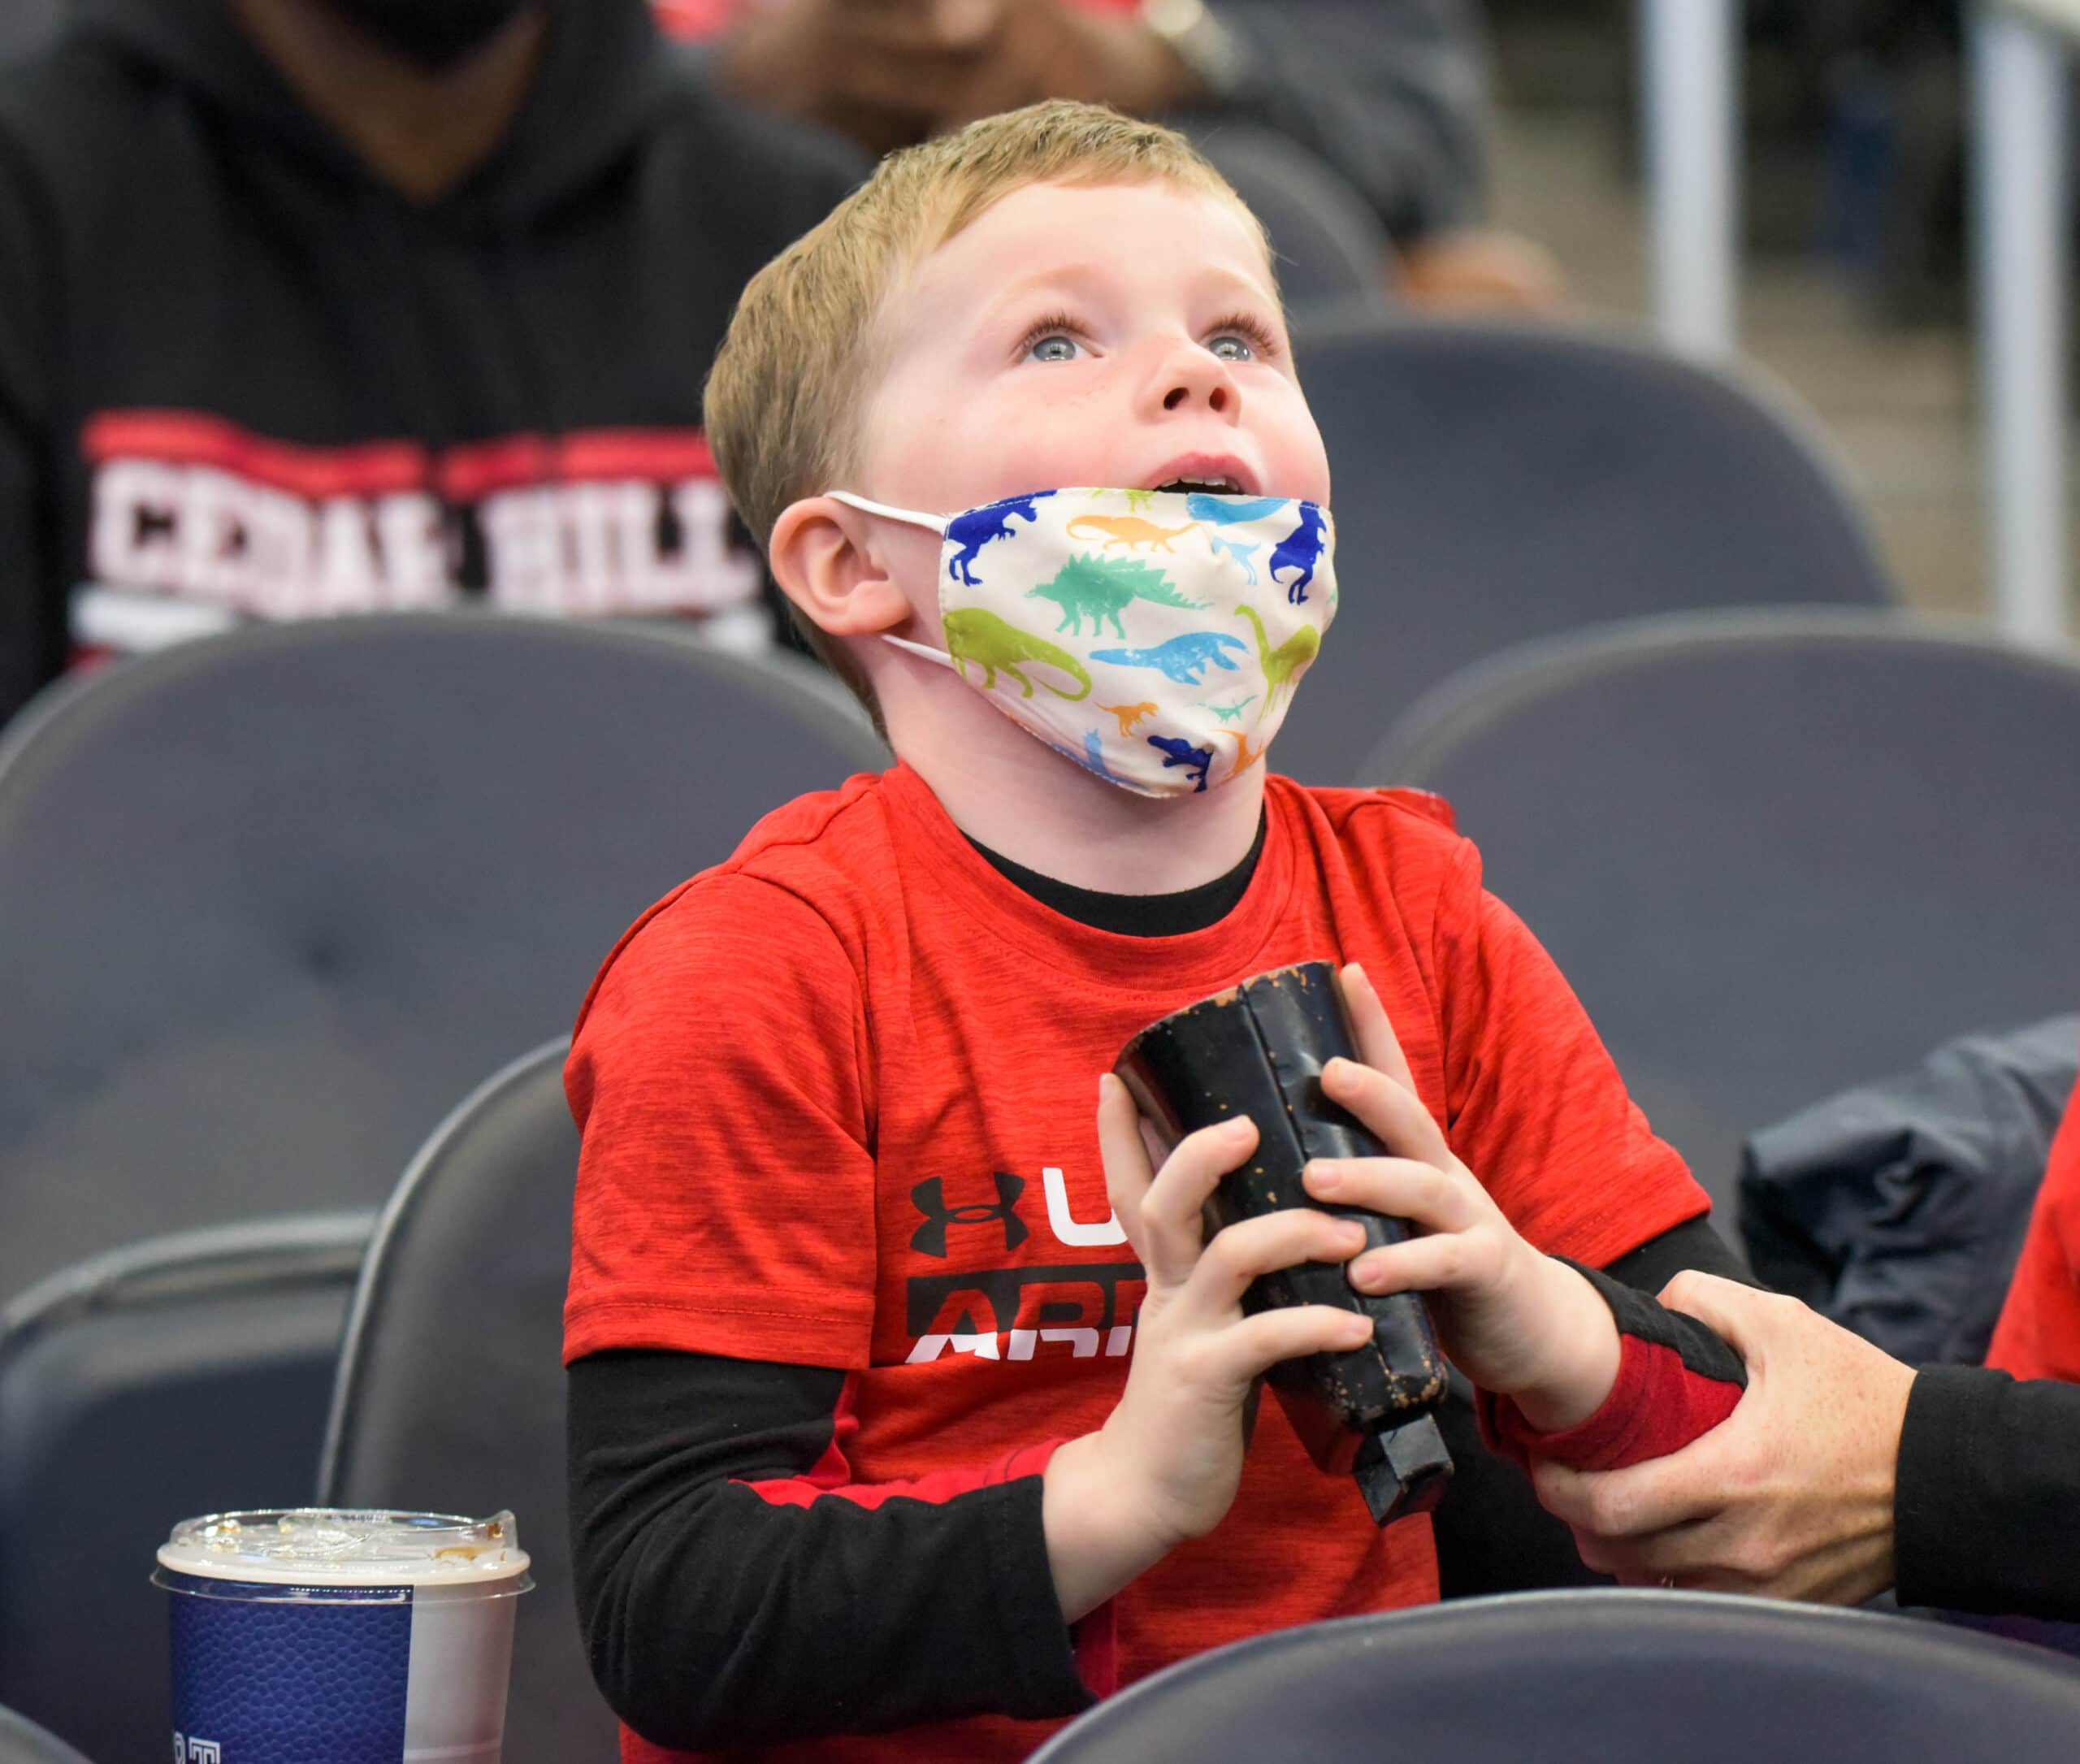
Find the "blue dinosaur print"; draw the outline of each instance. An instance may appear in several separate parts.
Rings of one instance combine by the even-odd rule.
[[[1105,762],[1103,742],[1099,732],[1094,729],[1086,731],[1084,739],[1084,753],[1082,762],[1088,769],[1097,775],[1115,783],[1121,782],[1109,770]]]
[[[984,545],[994,540],[1012,535],[1012,522],[1014,516],[1037,523],[1036,502],[1056,493],[1051,490],[1003,499],[963,513],[949,522],[945,538],[961,548],[948,561],[948,574],[973,587],[979,583],[971,568]]]
[[[1248,583],[1251,587],[1258,585],[1259,579],[1253,559],[1258,548],[1256,544],[1219,538],[1209,532],[1207,535],[1210,545],[1217,555],[1224,553],[1242,567]]]
[[[1301,517],[1299,525],[1274,549],[1268,570],[1275,583],[1279,581],[1280,570],[1289,569],[1298,572],[1294,580],[1287,585],[1289,603],[1304,604],[1307,601],[1306,587],[1311,583],[1324,548],[1325,535],[1323,512],[1316,504],[1302,501],[1298,505]]]
[[[1186,512],[1192,518],[1224,526],[1263,518],[1285,507],[1290,499],[1275,496],[1250,498],[1194,492],[1186,496]]]
[[[1203,793],[1207,787],[1207,775],[1215,755],[1211,748],[1194,746],[1182,737],[1150,736],[1148,743],[1165,755],[1164,769],[1179,766],[1189,767],[1196,775],[1195,793]]]
[[[1226,633],[1198,632],[1181,635],[1150,648],[1116,648],[1090,652],[1090,659],[1127,666],[1154,668],[1179,684],[1200,685],[1200,670],[1211,665],[1227,671],[1237,671],[1237,665],[1224,652],[1229,647],[1247,652],[1247,645],[1241,639]]]

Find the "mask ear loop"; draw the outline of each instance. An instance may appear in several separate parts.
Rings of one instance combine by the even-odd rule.
[[[836,490],[826,492],[830,498],[869,514],[911,525],[938,533],[943,540],[949,522],[947,518],[931,516],[882,504],[847,491]],[[951,655],[914,641],[881,632],[880,641],[958,673],[960,666]]]
[[[831,498],[866,513],[925,529],[944,536],[950,524],[949,518],[904,509],[875,501],[847,491],[835,490],[826,492]]]

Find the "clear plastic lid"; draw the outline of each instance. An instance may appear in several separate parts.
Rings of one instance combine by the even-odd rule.
[[[188,1575],[266,1584],[353,1587],[480,1584],[506,1581],[526,1574],[530,1558],[518,1546],[514,1515],[507,1510],[479,1520],[457,1515],[398,1511],[308,1508],[211,1515],[181,1521],[157,1555],[162,1568]]]

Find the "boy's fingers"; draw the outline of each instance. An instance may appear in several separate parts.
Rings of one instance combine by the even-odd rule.
[[[1345,1261],[1363,1244],[1363,1227],[1308,1208],[1289,1208],[1241,1220],[1220,1232],[1205,1246],[1187,1284],[1185,1302],[1192,1313],[1207,1323],[1234,1309],[1252,1281],[1263,1275],[1310,1260]]]
[[[1441,1128],[1412,1088],[1380,1068],[1339,1058],[1332,1060],[1324,1069],[1323,1081],[1326,1093],[1370,1128],[1391,1153],[1445,1168],[1455,1161]]]
[[[1351,1267],[1349,1276],[1354,1289],[1372,1297],[1401,1292],[1444,1292],[1481,1285],[1493,1276],[1497,1259],[1482,1249],[1478,1239],[1454,1233],[1412,1237],[1399,1244],[1370,1250]]]
[[[1406,1220],[1431,1232],[1454,1232],[1476,1223],[1485,1207],[1467,1188],[1471,1178],[1410,1157],[1312,1160],[1303,1175],[1308,1194],[1321,1202],[1358,1207]]]
[[[1361,1314],[1326,1306],[1301,1306],[1270,1310],[1242,1320],[1216,1334],[1221,1374],[1239,1384],[1252,1380],[1280,1363],[1314,1353],[1350,1351],[1372,1338],[1372,1321]]]
[[[1362,966],[1353,963],[1341,969],[1339,978],[1346,1008],[1350,1017],[1360,1061],[1388,1075],[1414,1094],[1416,1089],[1413,1076],[1385,1008]]]
[[[1220,1126],[1199,1129],[1181,1140],[1139,1198],[1139,1213],[1143,1240],[1138,1245],[1150,1283],[1168,1287],[1185,1282],[1198,1259],[1203,1239],[1202,1209],[1222,1176],[1241,1164],[1257,1144],[1256,1128],[1246,1117],[1238,1117]]]
[[[1098,1081],[1097,1125],[1108,1199],[1116,1215],[1133,1233],[1136,1231],[1142,1201],[1153,1179],[1153,1168],[1142,1135],[1139,1113],[1124,1084],[1114,1074],[1106,1073]]]

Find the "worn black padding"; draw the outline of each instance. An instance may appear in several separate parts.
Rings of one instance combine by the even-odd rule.
[[[427,1134],[484,1073],[571,1025],[591,976],[632,918],[688,875],[726,856],[758,817],[798,794],[886,764],[886,751],[838,686],[804,662],[719,653],[660,631],[514,618],[380,616],[253,628],[162,652],[46,696],[20,717],[0,751],[0,1298],[51,1268],[117,1242],[257,1214],[379,1203]]]
[[[170,1736],[166,1595],[150,1584],[155,1551],[178,1519],[214,1510],[301,1506],[311,1498],[331,1373],[372,1217],[362,1213],[253,1222],[160,1239],[97,1257],[40,1285],[0,1312],[0,1700],[101,1760],[159,1759]]]
[[[1263,1764],[1266,1760],[1339,1760],[1349,1764],[1763,1764],[1763,1761],[1820,1760],[1838,1764],[2069,1764],[2080,1740],[2080,1671],[2054,1654],[1903,1619],[1679,1592],[1579,1591],[1507,1595],[1280,1632],[1232,1645],[1159,1673],[1081,1718],[1034,1757],[1031,1764]]]
[[[319,1488],[326,1505],[427,1507],[479,1515],[511,1508],[537,1585],[519,1606],[505,1752],[505,1764],[615,1764],[618,1726],[593,1683],[578,1631],[566,1515],[561,1309],[567,1281],[578,1138],[561,1090],[566,1042],[559,1039],[507,1067],[475,1091],[432,1136],[392,1196],[363,1271],[340,1363]]]
[[[1367,763],[1371,777],[1441,791],[1483,853],[1487,886],[1521,913],[1574,987],[1655,1129],[1684,1153],[1730,1224],[1743,1139],[1822,1097],[1912,1064],[1945,1039],[2071,1011],[2080,983],[2080,665],[2067,652],[2027,651],[1955,628],[1887,614],[1805,612],[1670,618],[1530,646],[1464,676],[1416,710]]]
[[[1894,596],[1871,537],[1814,427],[1770,383],[1684,362],[1614,332],[1476,322],[1428,322],[1363,315],[1296,324],[1295,358],[1332,469],[1340,609],[1272,748],[1272,767],[1308,784],[1375,784],[1364,761],[1394,718],[1459,667],[1515,643],[1593,622],[1677,610],[1809,603],[1883,605]]]

